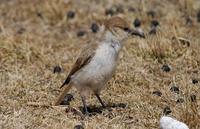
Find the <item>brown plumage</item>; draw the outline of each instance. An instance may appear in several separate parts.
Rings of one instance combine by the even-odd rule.
[[[74,74],[79,70],[89,63],[93,56],[94,56],[96,48],[97,48],[98,44],[96,43],[93,43],[89,44],[84,48],[83,49],[78,57],[76,61],[72,67],[72,68],[67,77],[65,81],[61,86],[60,88],[61,88],[65,85],[69,84],[70,80],[72,75]]]

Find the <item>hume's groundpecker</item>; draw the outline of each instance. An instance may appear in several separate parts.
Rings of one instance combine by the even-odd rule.
[[[55,104],[55,105],[59,105],[65,96],[69,89],[73,86],[79,91],[83,104],[86,115],[88,112],[86,104],[86,98],[88,94],[92,92],[97,98],[103,107],[105,107],[105,105],[99,95],[100,95],[101,90],[106,86],[106,84],[111,78],[116,68],[118,57],[121,50],[123,46],[123,44],[129,36],[130,35],[136,35],[141,37],[145,36],[139,32],[130,29],[128,23],[123,19],[119,17],[111,17],[113,18],[103,20],[99,22],[100,26],[100,31],[101,35],[100,39],[97,40],[92,42],[85,47],[80,54],[68,75],[65,81],[61,87],[67,85],[64,90],[59,97]]]

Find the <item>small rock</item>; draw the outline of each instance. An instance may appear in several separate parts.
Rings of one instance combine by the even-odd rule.
[[[147,12],[147,16],[152,16],[150,17],[154,18],[156,13],[154,12],[156,11],[151,10]]]
[[[66,95],[60,105],[69,105],[70,101],[72,101],[74,99],[73,95],[70,94],[66,94]]]
[[[53,72],[54,73],[60,73],[62,70],[60,66],[55,66]]]
[[[171,113],[172,112],[169,106],[166,106],[163,111],[164,114],[167,115]]]
[[[86,32],[82,30],[78,32],[77,35],[79,37],[80,37],[84,36]]]
[[[97,33],[99,31],[99,27],[96,23],[92,23],[91,28],[91,29],[93,33]]]
[[[77,125],[73,128],[76,129],[83,129],[85,128],[81,125]]]
[[[155,27],[159,26],[159,22],[156,20],[152,20],[151,23],[151,27]]]
[[[137,10],[133,7],[129,7],[128,10],[130,12],[135,12]]]
[[[162,66],[162,70],[165,72],[170,72],[171,69],[169,65],[165,64]]]
[[[198,80],[197,79],[193,79],[192,82],[193,84],[197,84],[198,82]]]
[[[166,116],[162,116],[160,120],[160,129],[189,129],[189,127],[184,123],[179,121],[174,118]]]
[[[137,17],[134,21],[134,23],[133,23],[135,27],[140,27],[141,26],[141,22]]]
[[[36,14],[39,18],[43,18],[43,16],[41,12],[36,12]]]
[[[200,22],[200,9],[197,13],[197,22]]]
[[[75,12],[73,11],[68,11],[67,14],[67,18],[72,19],[75,17]]]
[[[109,16],[107,15],[113,16],[115,13],[116,12],[112,9],[106,9],[105,11],[105,15],[106,15]]]
[[[196,95],[192,94],[194,95],[190,95],[190,98],[192,102],[196,102]]]
[[[170,89],[171,92],[175,92],[175,93],[179,94],[179,88],[175,86],[172,86]]]
[[[158,90],[154,91],[151,93],[158,96],[162,96],[162,93]]]

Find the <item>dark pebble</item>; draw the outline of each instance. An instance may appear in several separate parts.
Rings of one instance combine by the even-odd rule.
[[[72,19],[75,17],[75,12],[73,11],[68,11],[67,14],[67,18]]]
[[[128,10],[130,12],[135,12],[137,10],[133,7],[129,7]]]
[[[134,23],[133,23],[135,27],[140,27],[141,26],[141,22],[137,17],[134,21]]]
[[[77,125],[73,128],[76,129],[83,129],[85,128],[81,125]]]
[[[159,26],[159,22],[156,20],[152,20],[151,23],[151,27],[155,27]]]
[[[69,105],[70,101],[72,101],[74,99],[73,95],[69,94],[66,94],[66,95],[61,103],[61,105]]]
[[[176,103],[183,103],[184,101],[184,99],[180,98],[178,99],[177,99]]]
[[[190,95],[190,98],[192,102],[196,102],[196,95]]]
[[[154,18],[156,14],[155,11],[151,10],[147,12],[147,16],[149,16],[153,18]]]
[[[164,115],[167,115],[171,113],[172,112],[169,106],[166,106],[163,111]]]
[[[162,96],[162,93],[158,90],[154,91],[151,93],[158,96]]]
[[[105,15],[109,15],[112,16],[116,13],[115,12],[112,8],[110,9],[106,9],[105,11]]]
[[[171,92],[175,92],[175,93],[179,94],[179,88],[175,86],[172,86],[170,89]]]
[[[170,65],[164,64],[161,69],[165,72],[170,72],[171,68],[168,66]]]
[[[81,32],[80,30],[77,34],[78,37],[80,37],[84,36],[86,32],[81,30]]]
[[[200,9],[197,13],[197,22],[200,22]]]
[[[60,66],[55,66],[53,72],[54,73],[60,73],[62,70]]]
[[[193,79],[192,82],[193,84],[197,84],[198,82],[198,80],[197,79]]]
[[[96,23],[92,23],[91,28],[91,29],[93,33],[97,33],[99,31],[99,27]]]
[[[43,18],[43,16],[41,12],[36,12],[36,15],[41,18]]]

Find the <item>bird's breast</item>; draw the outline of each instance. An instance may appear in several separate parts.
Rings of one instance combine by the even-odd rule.
[[[116,66],[117,60],[116,58],[117,54],[114,48],[107,44],[103,44],[97,48],[95,55],[91,61],[88,65],[88,67],[86,68],[90,75],[91,76],[101,79],[106,79],[106,80],[110,78],[110,75],[111,77],[114,71]]]
[[[111,79],[112,76],[115,70],[117,61],[116,58],[117,54],[115,49],[108,44],[101,44],[97,49],[94,56],[90,62],[89,64],[88,64],[80,71],[73,76],[73,82],[77,85],[90,87],[92,90],[97,91],[102,89],[102,87],[104,87],[108,80]]]

